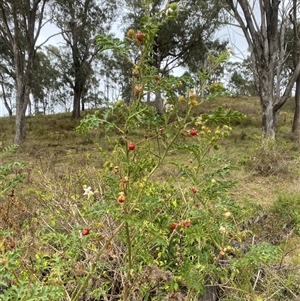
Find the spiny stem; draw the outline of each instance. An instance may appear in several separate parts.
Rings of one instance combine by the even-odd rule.
[[[128,261],[129,277],[130,275],[130,271],[131,271],[133,266],[132,263],[132,246],[131,242],[130,231],[128,222],[125,222],[126,239],[128,248]]]
[[[97,254],[95,259],[92,265],[91,269],[89,273],[86,277],[84,281],[79,289],[76,293],[76,289],[74,292],[75,293],[77,294],[73,297],[72,295],[71,300],[73,301],[77,301],[81,295],[88,284],[88,282],[92,276],[97,266],[97,262],[99,261],[100,257],[103,253],[105,249],[106,249],[113,239],[123,227],[125,223],[121,223],[111,236],[102,247]]]

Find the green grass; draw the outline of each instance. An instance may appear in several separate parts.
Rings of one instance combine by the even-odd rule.
[[[283,189],[293,192],[297,192],[297,188],[293,183],[297,178],[299,173],[298,166],[298,158],[299,142],[291,138],[291,124],[293,116],[293,103],[290,99],[283,108],[277,128],[277,142],[274,151],[265,154],[261,148],[261,121],[259,99],[244,97],[242,98],[226,98],[205,102],[198,107],[194,114],[211,112],[219,106],[228,109],[236,110],[247,115],[242,122],[233,125],[233,130],[231,136],[223,141],[219,152],[232,162],[237,168],[232,176],[238,181],[238,189],[232,193],[238,196],[250,197],[255,202],[268,206],[276,197],[277,191]],[[47,169],[51,174],[58,164],[81,168],[85,163],[94,161],[96,166],[103,164],[98,152],[99,147],[109,149],[103,130],[99,128],[94,130],[85,137],[76,132],[79,121],[72,121],[70,113],[56,115],[27,117],[26,123],[27,137],[25,142],[12,157],[24,160],[32,175],[37,168]],[[14,118],[0,118],[0,147],[4,148],[12,144],[14,135]],[[145,135],[145,130],[135,133],[136,137]],[[109,139],[119,139],[121,135],[115,135]],[[173,160],[183,160],[178,157],[174,153]],[[169,167],[165,167],[167,172]]]
[[[243,121],[232,125],[233,129],[231,136],[221,143],[219,154],[232,162],[235,168],[231,173],[231,179],[237,182],[236,186],[229,191],[230,195],[241,205],[249,209],[249,216],[263,212],[269,213],[267,219],[254,225],[260,239],[270,241],[270,235],[276,237],[279,231],[280,242],[283,246],[285,254],[283,264],[299,264],[300,260],[299,254],[300,244],[299,233],[281,233],[284,225],[290,222],[286,215],[293,219],[293,226],[300,228],[298,215],[291,216],[295,210],[299,211],[300,188],[299,181],[299,141],[290,134],[293,115],[293,103],[291,99],[284,105],[277,127],[277,142],[271,147],[262,147],[261,134],[261,112],[258,98],[225,98],[202,103],[194,114],[209,113],[219,106],[244,113],[246,117]],[[58,114],[56,115],[27,117],[26,123],[27,137],[25,142],[17,151],[2,159],[4,163],[10,160],[22,160],[27,165],[20,170],[14,170],[15,174],[21,172],[25,174],[25,180],[15,193],[20,201],[26,204],[28,211],[38,212],[37,206],[42,206],[31,192],[48,185],[54,201],[58,202],[65,193],[70,196],[81,193],[77,187],[90,183],[101,190],[101,186],[97,181],[97,169],[101,168],[107,159],[100,156],[99,148],[110,151],[106,136],[101,128],[94,130],[85,137],[75,131],[80,121],[71,121],[71,114]],[[14,133],[14,118],[0,118],[0,148],[4,148],[12,144]],[[174,172],[171,162],[184,162],[189,165],[189,158],[184,157],[178,152],[174,152],[165,163],[164,169],[155,175],[157,180],[162,181]],[[293,282],[300,278],[299,270],[292,277],[292,272],[287,271],[289,283],[277,285],[286,286],[288,290],[296,291]],[[146,129],[140,129],[132,134],[131,138],[137,139],[143,139]],[[120,135],[115,134],[108,138],[114,140],[120,140]],[[273,275],[270,274],[266,282],[271,282]],[[84,178],[79,175],[73,176],[81,170]],[[16,217],[20,217],[16,207]],[[60,224],[63,228],[63,217]],[[278,273],[278,277],[285,277]],[[182,142],[186,139],[183,135]],[[267,234],[264,227],[268,229]]]

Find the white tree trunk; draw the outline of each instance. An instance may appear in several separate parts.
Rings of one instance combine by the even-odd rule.
[[[283,44],[284,34],[284,28],[282,28],[282,35],[278,38],[279,10],[280,0],[266,1],[261,0],[254,2],[247,0],[225,0],[226,4],[225,8],[236,21],[242,30],[248,43],[251,54],[252,61],[254,69],[254,74],[261,101],[262,111],[262,134],[264,138],[275,139],[275,114],[282,106],[286,101],[300,72],[300,57],[293,72],[290,76],[285,86],[285,91],[281,96],[279,93],[279,83],[277,86],[277,91],[276,100],[274,97],[274,78],[277,61],[280,57],[280,63],[284,62],[283,55],[283,50],[279,46],[279,39]],[[280,74],[278,74],[278,80],[280,80]],[[286,8],[283,4],[282,9]],[[252,3],[255,7],[253,9]]]
[[[16,130],[14,139],[14,143],[20,145],[18,144],[22,144],[25,140],[26,136],[25,117],[27,108],[29,101],[29,99],[30,87],[26,86],[23,82],[23,77],[20,75],[16,75],[17,88],[16,95],[16,117],[15,122]]]
[[[275,115],[273,105],[273,101],[266,99],[266,104],[263,104],[262,107],[263,110],[262,115],[262,134],[264,138],[275,140]]]

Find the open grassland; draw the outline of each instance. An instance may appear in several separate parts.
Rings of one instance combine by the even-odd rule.
[[[273,148],[262,148],[261,133],[261,120],[259,100],[255,98],[245,98],[231,98],[212,100],[201,105],[194,114],[212,112],[216,107],[221,106],[225,109],[229,108],[246,114],[246,118],[242,122],[232,125],[233,131],[229,138],[223,141],[219,152],[236,166],[236,170],[232,173],[232,177],[237,181],[237,188],[232,192],[240,202],[247,198],[262,206],[270,206],[281,192],[300,193],[299,178],[299,158],[300,142],[299,137],[291,134],[291,127],[293,115],[293,99],[289,100],[282,110],[277,127],[277,141]],[[43,171],[44,175],[53,173],[57,175],[64,174],[77,168],[101,167],[105,160],[99,153],[99,147],[109,150],[109,145],[105,136],[103,129],[99,128],[84,136],[76,132],[79,121],[71,121],[70,114],[58,114],[45,116],[28,116],[26,122],[27,138],[25,142],[12,157],[17,160],[23,160],[26,164],[25,171],[27,175],[23,193],[26,192],[27,185],[34,184],[36,171]],[[1,148],[12,145],[14,136],[14,118],[0,118]],[[142,137],[147,132],[144,128],[130,136]],[[186,160],[173,153],[172,160]],[[118,140],[122,137],[117,135],[110,137],[110,140]],[[168,166],[166,166],[166,176],[168,173]],[[186,139],[183,135],[182,139],[185,143]],[[88,113],[83,112],[83,116]]]
[[[293,99],[289,100],[283,108],[278,121],[276,143],[265,145],[261,139],[261,115],[259,99],[243,97],[212,100],[201,105],[193,114],[210,113],[219,106],[244,113],[246,117],[243,121],[232,123],[233,131],[227,139],[222,140],[218,153],[233,164],[234,168],[230,174],[230,179],[236,182],[235,186],[229,189],[229,194],[246,212],[248,229],[255,233],[255,240],[263,241],[281,246],[284,255],[280,264],[272,270],[265,270],[264,289],[268,289],[275,295],[265,300],[300,300],[299,286],[300,276],[300,159],[299,155],[300,147],[300,138],[290,133],[293,116]],[[52,208],[58,208],[56,227],[68,230],[69,225],[64,224],[64,220],[73,221],[68,203],[75,195],[82,195],[82,187],[86,185],[94,187],[101,193],[102,187],[97,178],[98,172],[110,159],[103,155],[103,150],[111,152],[109,141],[116,141],[122,145],[122,137],[116,133],[107,136],[102,128],[95,129],[85,136],[75,132],[80,121],[72,121],[69,114],[57,114],[46,116],[29,116],[26,121],[27,138],[25,143],[14,152],[2,158],[3,163],[15,160],[25,162],[25,167],[13,171],[25,175],[23,183],[17,187],[13,195],[15,204],[9,216],[3,212],[6,203],[2,203],[0,226],[8,223],[17,231],[21,229],[20,223],[32,216],[38,216],[40,211],[50,205],[40,200],[47,199],[52,202]],[[176,172],[171,163],[180,162],[192,164],[191,159],[174,150],[166,160],[163,168],[153,175],[155,179],[162,182]],[[13,143],[14,129],[14,118],[0,118],[0,147],[3,149]],[[141,128],[130,134],[130,139],[137,141],[146,135],[150,135],[147,128]],[[27,254],[41,248],[32,241]],[[49,196],[42,195],[40,197],[34,192],[47,189]],[[179,138],[184,143],[188,143],[188,137],[184,134]],[[29,226],[30,231],[37,231],[39,224]],[[30,233],[25,233],[20,239],[30,239]],[[284,282],[285,277],[289,277],[289,282]],[[244,300],[264,300],[248,298]],[[282,296],[274,292],[281,291]],[[83,116],[88,112],[83,112]]]

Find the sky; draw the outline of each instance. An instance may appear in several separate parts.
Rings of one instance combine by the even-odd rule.
[[[241,61],[245,59],[249,54],[248,45],[246,40],[243,34],[241,29],[234,26],[226,26],[226,27],[222,29],[217,33],[217,37],[221,39],[227,40],[229,41],[229,45],[234,51],[234,55],[232,56],[232,60],[235,61]]]
[[[228,46],[234,50],[234,54],[231,59],[233,61],[241,61],[249,54],[248,50],[248,46],[246,41],[243,35],[241,30],[236,27],[228,26],[218,31],[215,35],[215,38],[220,38],[218,39],[230,41]],[[40,35],[38,39],[37,45],[44,43],[48,38],[50,36],[58,32],[58,30],[52,23],[47,23],[43,28]],[[64,41],[61,36],[58,35],[51,38],[46,44],[58,45]],[[0,117],[8,115],[3,103],[3,101],[1,98],[0,109]],[[118,30],[116,25],[114,30],[112,31],[121,38],[122,34]]]

